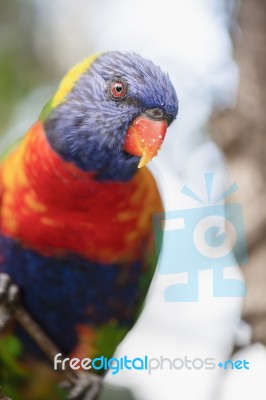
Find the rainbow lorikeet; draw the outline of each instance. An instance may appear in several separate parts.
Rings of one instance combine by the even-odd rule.
[[[56,93],[44,108],[38,120],[21,140],[2,159],[0,172],[1,204],[0,270],[2,278],[0,292],[2,303],[10,298],[15,284],[20,288],[22,304],[50,337],[67,356],[74,357],[111,356],[124,335],[132,326],[146,294],[156,263],[152,234],[152,214],[162,209],[159,193],[152,175],[144,165],[156,155],[164,139],[167,128],[176,117],[178,105],[176,94],[167,74],[151,62],[134,53],[107,52],[89,57],[71,69],[62,81]],[[56,399],[63,395],[54,383],[59,377],[43,359],[40,351],[21,328],[8,323],[1,340],[0,351],[1,364],[0,381],[6,394],[17,400]]]

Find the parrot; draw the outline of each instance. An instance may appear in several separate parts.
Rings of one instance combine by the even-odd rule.
[[[16,307],[19,287],[19,301],[44,331],[68,357],[110,357],[126,334],[132,327],[142,309],[147,292],[156,267],[158,255],[155,248],[151,215],[164,209],[155,179],[146,165],[157,154],[164,140],[168,126],[175,120],[178,112],[178,97],[168,75],[152,62],[133,52],[108,51],[91,55],[71,69],[62,80],[56,92],[44,107],[37,121],[22,138],[13,143],[4,153],[0,162],[0,307],[7,303]],[[6,395],[15,400],[65,399],[66,393],[57,385],[62,375],[53,370],[36,344],[11,316],[11,312],[0,317],[2,331],[0,343],[0,382]]]

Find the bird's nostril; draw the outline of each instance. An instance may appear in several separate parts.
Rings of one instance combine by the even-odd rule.
[[[161,120],[165,118],[164,111],[162,109],[158,108],[153,108],[155,109],[150,109],[146,111],[146,115],[152,119],[157,120]]]
[[[155,117],[163,117],[163,111],[160,109],[154,109],[153,114]]]

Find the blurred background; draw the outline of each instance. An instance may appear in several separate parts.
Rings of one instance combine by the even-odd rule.
[[[126,383],[134,392],[137,399],[148,400],[179,398],[205,400],[221,399],[228,400],[237,396],[247,400],[256,391],[258,400],[265,399],[265,389],[260,378],[266,367],[266,355],[264,346],[249,344],[254,342],[266,345],[266,188],[266,115],[265,111],[266,91],[266,2],[259,0],[186,0],[148,0],[144,1],[108,0],[23,0],[0,0],[0,123],[1,149],[26,131],[35,121],[42,107],[53,93],[60,79],[71,66],[93,52],[105,50],[133,50],[151,59],[169,73],[179,95],[180,111],[178,119],[168,135],[161,153],[151,167],[158,179],[167,210],[193,206],[177,194],[185,182],[199,189],[203,172],[212,172],[216,174],[218,192],[236,180],[240,190],[234,197],[243,207],[249,262],[241,268],[249,292],[243,301],[239,299],[212,300],[203,293],[198,304],[163,304],[158,300],[166,284],[166,277],[155,278],[146,310],[134,329],[118,351],[133,354],[137,343],[139,352],[149,352],[153,355],[200,354],[229,358],[234,348],[241,347],[240,354],[254,359],[255,368],[249,376],[225,376],[217,372],[211,374],[198,371],[188,374],[167,372],[147,377],[134,374],[107,378],[116,383]],[[203,288],[209,278],[202,274]],[[250,327],[239,322],[244,319]]]

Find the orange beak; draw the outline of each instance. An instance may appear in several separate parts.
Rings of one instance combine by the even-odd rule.
[[[140,168],[147,164],[154,156],[156,156],[163,142],[166,132],[168,125],[166,120],[161,120],[157,121],[149,118],[143,115],[141,115],[134,120],[130,126],[127,132],[124,143],[123,149],[128,153],[132,155],[141,157],[138,168]]]

